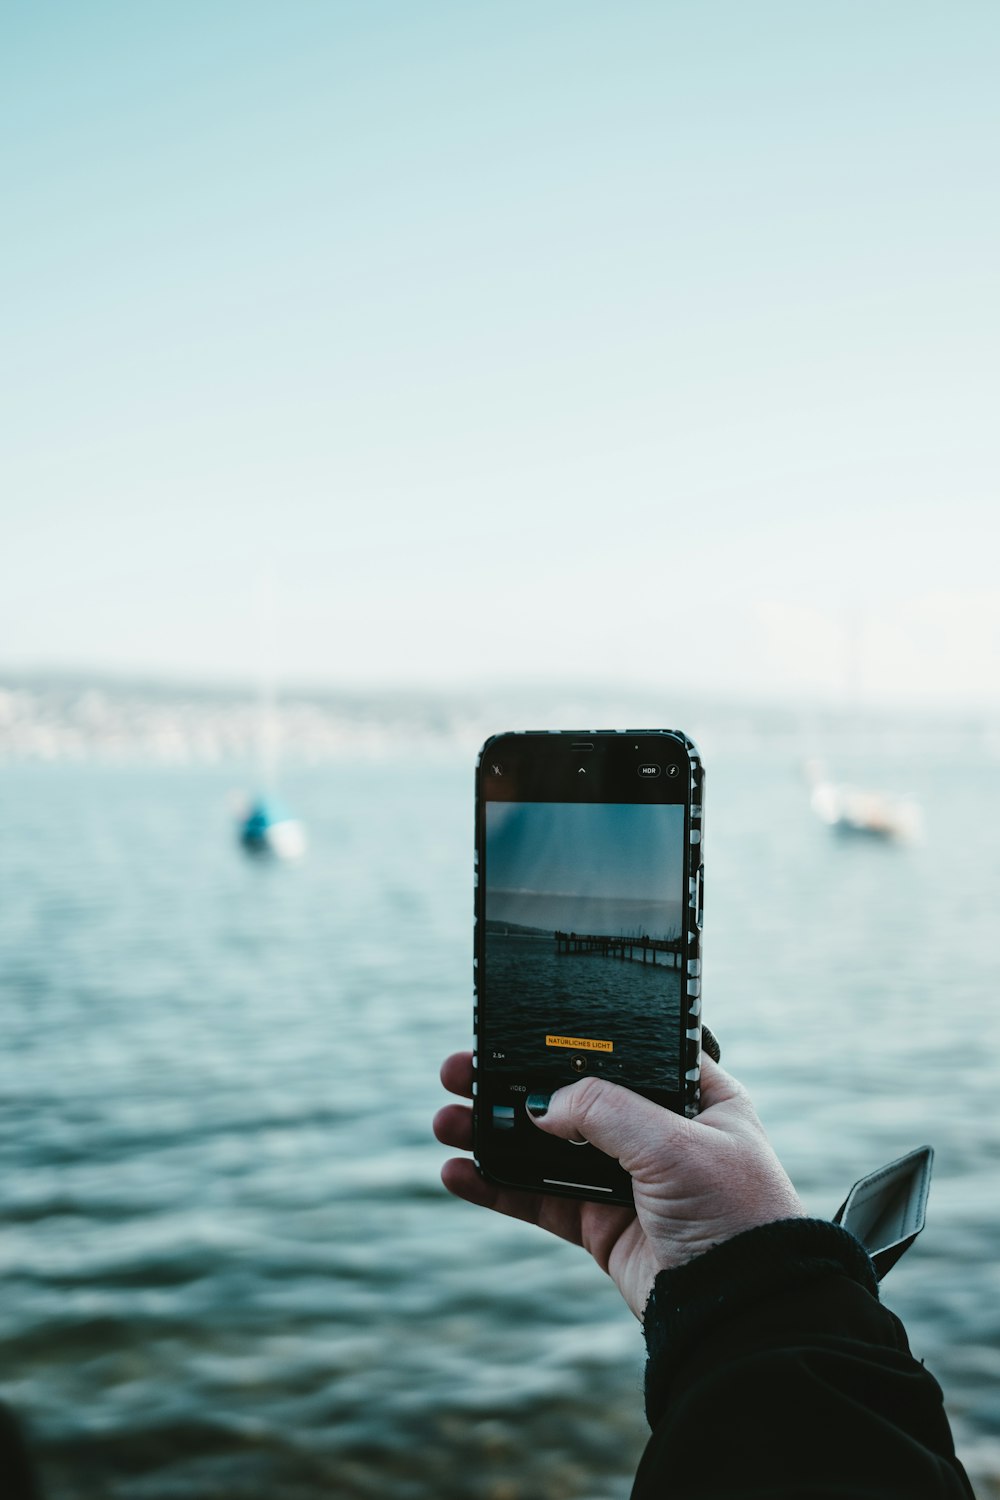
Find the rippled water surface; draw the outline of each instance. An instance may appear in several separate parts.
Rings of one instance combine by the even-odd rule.
[[[505,1053],[504,1073],[527,1081],[528,1088],[550,1090],[575,1080],[570,1051],[560,1055],[544,1049],[545,1031],[566,1036],[613,1039],[614,1052],[590,1058],[591,1071],[612,1079],[627,1077],[633,1087],[679,1087],[680,971],[655,962],[646,963],[594,953],[559,953],[552,938],[488,932],[484,943],[490,1001],[483,1026],[483,1051],[492,1046]],[[539,1017],[545,1020],[540,1038]]]
[[[364,1497],[589,1500],[625,1496],[644,1440],[641,1333],[614,1290],[580,1251],[447,1198],[438,1182],[443,1151],[430,1136],[440,1057],[468,1041],[471,1012],[471,767],[459,761],[290,771],[284,791],[309,825],[311,851],[301,866],[274,868],[243,859],[232,843],[227,804],[233,772],[10,766],[0,771],[0,921],[2,1176],[0,1247],[3,1396],[27,1420],[52,1498]],[[831,1215],[857,1175],[927,1139],[938,1149],[927,1231],[886,1283],[886,1297],[944,1387],[959,1446],[983,1496],[1000,1494],[1000,974],[995,914],[1000,890],[1000,769],[992,758],[885,760],[864,774],[924,802],[926,841],[905,850],[839,841],[811,818],[793,760],[744,751],[709,767],[705,1005],[730,1067],[746,1081],[811,1211]]]

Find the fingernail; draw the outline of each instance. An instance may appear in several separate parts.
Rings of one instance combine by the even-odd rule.
[[[529,1115],[536,1119],[545,1116],[548,1111],[551,1094],[547,1093],[536,1093],[527,1095],[526,1102],[526,1108]]]

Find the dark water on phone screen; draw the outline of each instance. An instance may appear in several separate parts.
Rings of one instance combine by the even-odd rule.
[[[254,866],[232,848],[226,803],[233,771],[25,767],[0,771],[0,985],[3,995],[0,1343],[5,1397],[29,1420],[52,1497],[436,1497],[624,1497],[644,1440],[641,1333],[612,1287],[580,1251],[447,1198],[438,1182],[443,1151],[430,1136],[440,1057],[468,1041],[471,1010],[471,775],[466,758],[447,763],[332,767],[287,775],[285,792],[310,825],[311,853],[298,868]],[[927,839],[907,850],[840,842],[811,818],[793,754],[714,753],[708,810],[705,1006],[732,1069],[745,1079],[810,1211],[829,1216],[857,1175],[926,1140],[938,1149],[927,1232],[886,1282],[886,1297],[945,1390],[959,1445],[985,1496],[1000,1492],[1000,965],[996,935],[1000,778],[995,757],[882,759],[865,779],[913,793],[925,804]]]
[[[545,1048],[545,1033],[613,1041],[613,1052],[589,1057],[590,1070],[614,1081],[619,1073],[635,1087],[678,1087],[679,1063],[680,970],[666,964],[605,956],[598,952],[559,952],[552,937],[487,932],[485,942],[491,1001],[487,1011],[493,1023],[484,1027],[484,1047],[494,1046],[505,1053],[504,1071],[521,1078],[540,1072],[555,1075],[548,1088],[575,1080],[570,1064],[573,1051],[557,1052]]]

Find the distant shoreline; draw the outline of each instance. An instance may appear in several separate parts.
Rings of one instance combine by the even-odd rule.
[[[449,754],[472,760],[487,736],[513,726],[585,729],[592,724],[644,724],[683,728],[697,739],[707,757],[765,751],[791,758],[814,754],[818,744],[825,755],[914,756],[973,753],[1000,760],[1000,705],[941,710],[698,697],[629,683],[621,687],[535,684],[475,690],[307,687],[279,684],[275,705],[265,708],[254,685],[0,669],[0,761],[140,763],[171,765],[238,763],[256,759],[265,729],[285,764],[319,764],[359,756],[383,759],[405,754]]]

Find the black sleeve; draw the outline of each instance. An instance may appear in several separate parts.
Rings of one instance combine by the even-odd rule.
[[[790,1220],[753,1229],[656,1278],[645,1314],[647,1414],[653,1431],[636,1476],[632,1500],[818,1500],[975,1500],[969,1482],[956,1456],[938,1382],[911,1356],[903,1326],[878,1300],[878,1285],[867,1253],[853,1235],[823,1220]]]
[[[4,1500],[41,1500],[41,1493],[34,1467],[30,1459],[22,1432],[16,1419],[7,1407],[0,1403],[0,1497]]]

